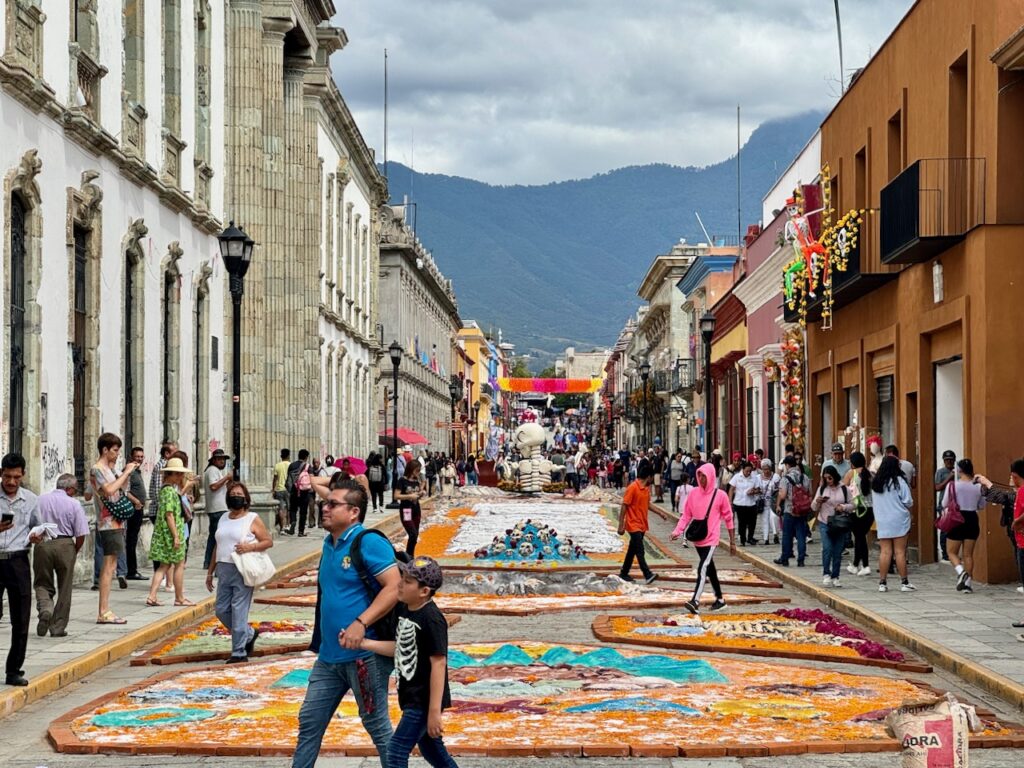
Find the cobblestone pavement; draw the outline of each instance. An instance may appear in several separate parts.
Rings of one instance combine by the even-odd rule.
[[[283,768],[291,763],[285,758],[164,757],[74,756],[54,753],[46,740],[46,729],[54,718],[103,694],[142,679],[158,671],[151,667],[129,667],[127,658],[28,706],[2,721],[4,737],[0,742],[0,766],[6,768],[196,768],[215,765],[230,768]],[[689,768],[761,768],[781,766],[788,768],[836,768],[897,768],[900,762],[894,753],[849,755],[816,755],[776,758],[676,759],[460,758],[461,768],[552,768],[560,766],[663,768],[682,766]],[[588,643],[598,644],[589,628],[597,612],[577,611],[573,612],[529,617],[498,617],[467,615],[451,632],[452,643],[504,641],[514,639]],[[1003,702],[968,685],[942,669],[924,678],[934,686],[950,690],[963,699],[986,705],[1008,719],[1020,721],[1024,716]],[[1023,750],[976,750],[970,755],[973,768],[1017,768],[1024,763]],[[350,758],[322,758],[317,768],[376,768],[376,759]],[[770,590],[790,596],[793,606],[820,607],[819,603],[796,589]],[[666,542],[673,526],[652,514],[651,533]],[[279,556],[294,547],[317,547],[316,537],[289,541],[275,550]],[[725,552],[715,556],[720,568],[750,567]],[[859,673],[904,676],[894,671],[864,668]],[[692,551],[673,544],[685,560],[692,561]],[[411,765],[424,766],[425,762],[414,760]],[[688,595],[680,592],[680,605]]]
[[[972,594],[955,591],[955,571],[947,562],[910,567],[910,580],[918,589],[909,595],[898,591],[899,576],[889,576],[890,592],[878,593],[877,547],[870,554],[872,573],[861,578],[846,571],[852,553],[846,552],[840,578],[842,588],[832,588],[837,597],[852,601],[894,623],[1024,686],[1024,642],[1017,640],[1023,630],[1011,626],[1013,622],[1024,620],[1024,594],[1017,592],[1018,583],[991,585],[976,583]],[[809,544],[805,568],[795,568],[795,559],[787,570],[789,575],[817,588],[822,586],[820,532],[815,531],[813,543]],[[780,555],[780,547],[759,545],[747,548],[748,553],[769,562]],[[765,540],[759,529],[758,541]],[[1010,546],[1008,540],[1000,543]]]
[[[181,610],[173,605],[175,596],[161,587],[157,596],[163,607],[149,607],[145,604],[150,582],[146,581],[127,581],[127,589],[122,590],[114,579],[110,596],[110,610],[129,621],[126,625],[96,625],[98,592],[91,591],[88,585],[78,586],[73,590],[70,619],[66,638],[38,637],[36,633],[37,617],[33,600],[25,674],[31,680],[40,673],[47,671]],[[275,536],[275,545],[269,552],[276,565],[281,565],[320,548],[320,533],[317,529],[306,538]],[[211,596],[205,587],[205,571],[202,567],[203,552],[194,545],[190,550],[185,572],[184,596],[197,603]],[[10,634],[9,613],[5,610],[0,626],[0,649],[8,645]],[[139,562],[141,572],[148,578],[152,573],[151,563]]]

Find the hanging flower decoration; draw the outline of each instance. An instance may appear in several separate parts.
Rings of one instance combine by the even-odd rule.
[[[806,329],[809,302],[822,298],[822,327],[830,330],[833,313],[833,280],[835,272],[847,272],[850,252],[857,246],[864,210],[851,210],[833,224],[834,207],[831,197],[831,180],[830,167],[826,164],[820,173],[821,208],[807,212],[801,186],[797,187],[792,198],[787,201],[788,220],[782,238],[793,247],[794,256],[783,270],[783,290],[786,307],[791,311],[797,311],[799,326]],[[821,215],[821,239],[816,239],[808,218],[816,213]]]
[[[804,367],[803,336],[801,331],[795,330],[786,334],[781,343],[783,358],[781,363],[772,363],[773,380],[777,380],[780,384],[779,419],[788,442],[792,442],[798,450],[803,450],[804,442]],[[769,371],[767,363],[764,370]]]

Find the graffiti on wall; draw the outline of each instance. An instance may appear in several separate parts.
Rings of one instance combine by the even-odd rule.
[[[55,482],[59,475],[66,471],[67,459],[59,447],[55,445],[47,444],[43,446],[42,456],[43,486],[48,487]]]

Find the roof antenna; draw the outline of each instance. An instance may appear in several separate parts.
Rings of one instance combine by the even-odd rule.
[[[695,215],[702,230],[705,236],[707,242],[709,246],[713,246],[714,243],[705,226],[699,214],[699,212],[695,211]]]

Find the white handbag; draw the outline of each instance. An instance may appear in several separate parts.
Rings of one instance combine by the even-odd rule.
[[[270,557],[265,551],[240,553],[233,551],[231,555],[234,564],[241,575],[246,586],[257,588],[271,580],[276,573],[276,567]]]

